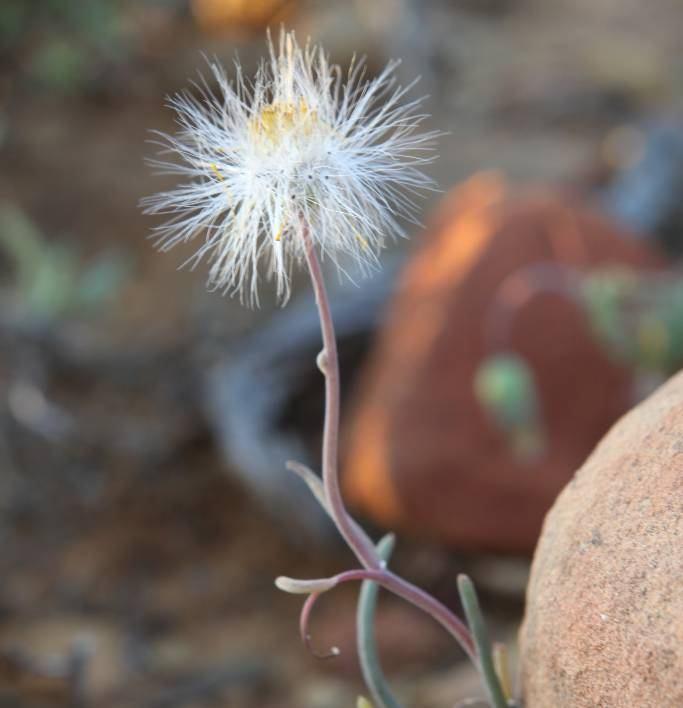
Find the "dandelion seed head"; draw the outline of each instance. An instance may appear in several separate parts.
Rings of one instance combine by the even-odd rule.
[[[209,64],[215,91],[203,77],[195,84],[194,91],[177,94],[168,101],[176,113],[179,129],[176,135],[157,134],[161,156],[149,162],[163,172],[181,175],[185,182],[171,190],[142,200],[147,212],[167,215],[167,220],[154,231],[162,251],[203,234],[204,240],[191,260],[194,264],[206,257],[210,262],[209,285],[257,305],[260,273],[275,280],[280,301],[288,300],[293,266],[304,259],[307,242],[343,269],[350,259],[366,270],[378,264],[378,254],[389,238],[403,235],[402,220],[415,222],[416,198],[434,186],[421,170],[432,158],[436,133],[419,131],[426,116],[418,111],[422,99],[406,100],[410,86],[400,87],[393,76],[398,62],[391,63],[377,77],[366,81],[363,62],[353,62],[345,76],[339,67],[331,64],[322,49],[309,43],[300,48],[293,33],[281,31],[277,46],[268,38],[269,56],[260,66],[252,83],[247,81],[238,62],[232,82],[216,61]]]

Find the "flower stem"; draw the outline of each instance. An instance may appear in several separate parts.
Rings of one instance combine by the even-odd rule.
[[[476,666],[479,666],[475,644],[471,634],[465,624],[441,602],[426,592],[385,568],[373,569],[362,568],[342,572],[329,578],[314,580],[296,580],[289,578],[280,578],[277,582],[279,588],[289,592],[305,592],[308,588],[323,587],[321,592],[313,591],[306,602],[302,611],[300,626],[303,639],[308,643],[308,623],[312,607],[323,592],[329,591],[338,585],[348,582],[361,581],[371,581],[382,587],[428,614],[448,632],[453,636]]]
[[[318,358],[318,364],[325,378],[326,391],[322,457],[322,480],[327,510],[345,541],[370,575],[363,578],[363,571],[350,571],[337,577],[342,579],[367,579],[372,580],[430,615],[454,636],[468,656],[478,665],[475,645],[467,626],[444,605],[426,592],[386,569],[384,564],[371,540],[349,514],[344,503],[339,482],[338,469],[339,422],[340,414],[340,375],[335,332],[329,301],[320,263],[310,234],[304,226],[302,231],[305,255],[315,295],[321,326],[323,348]]]
[[[377,569],[381,567],[382,563],[373,545],[349,515],[344,504],[339,483],[338,468],[339,421],[340,411],[340,378],[336,339],[329,301],[320,264],[312,238],[304,226],[303,233],[306,259],[315,295],[320,320],[323,343],[323,349],[317,361],[325,378],[326,391],[322,457],[322,473],[323,485],[331,516],[344,539],[364,567]]]
[[[383,570],[372,577],[368,576],[366,579],[372,580],[394,594],[427,613],[454,637],[471,660],[478,666],[477,655],[473,639],[466,625],[449,609],[442,603],[425,591],[388,570]],[[346,574],[342,573],[338,577],[345,579]]]

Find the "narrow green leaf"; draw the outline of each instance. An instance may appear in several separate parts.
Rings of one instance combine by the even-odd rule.
[[[376,583],[369,581],[364,581],[361,586],[359,598],[357,617],[357,645],[360,664],[363,676],[376,708],[400,708],[400,705],[394,697],[388,685],[381,667],[375,640],[374,623],[379,587]],[[393,534],[386,534],[377,545],[378,554],[385,563],[389,560],[395,544],[395,538]]]
[[[479,659],[479,668],[492,708],[508,708],[508,703],[501,687],[500,681],[495,669],[490,642],[474,586],[471,580],[467,575],[461,574],[458,578],[458,587],[461,600],[470,630],[473,636]]]
[[[499,678],[504,695],[509,704],[512,698],[512,683],[509,665],[509,659],[506,647],[503,643],[495,642],[493,646],[493,659],[496,672]]]

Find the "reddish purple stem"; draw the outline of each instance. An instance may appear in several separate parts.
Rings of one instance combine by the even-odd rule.
[[[462,621],[443,604],[427,593],[391,572],[385,569],[356,569],[343,572],[330,578],[337,584],[355,581],[372,581],[397,595],[428,614],[446,629],[458,642],[471,660],[477,665],[478,661],[474,642],[469,631]],[[312,653],[323,658],[337,655],[335,651],[321,655],[311,649],[309,626],[311,612],[321,593],[312,593],[307,599],[302,608],[300,619],[300,630],[303,641]]]
[[[306,259],[315,295],[320,320],[323,343],[321,366],[325,379],[326,390],[322,458],[322,481],[331,516],[342,536],[366,570],[347,571],[335,577],[340,583],[355,580],[371,580],[429,614],[457,639],[463,649],[473,661],[477,663],[475,646],[467,626],[444,605],[423,590],[385,569],[372,542],[361,528],[352,518],[346,509],[340,489],[338,470],[338,456],[340,401],[340,379],[336,339],[329,301],[319,261],[312,238],[304,226],[303,235]],[[306,644],[311,646],[307,628],[311,611],[317,599],[317,594],[312,594],[307,600],[302,611],[301,622],[302,635]]]
[[[330,307],[319,260],[309,233],[304,229],[305,250],[320,319],[323,344],[323,353],[322,367],[325,379],[326,389],[322,457],[322,479],[331,515],[345,541],[353,551],[365,568],[381,568],[381,561],[374,547],[348,514],[344,504],[339,483],[338,468],[338,451],[340,400],[340,380],[335,332]]]

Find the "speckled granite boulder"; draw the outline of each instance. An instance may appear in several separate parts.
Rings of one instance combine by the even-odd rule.
[[[683,704],[683,373],[678,374],[648,399],[620,420],[560,495],[547,516],[535,556],[528,590],[526,615],[521,633],[522,679],[525,708],[680,708]]]

